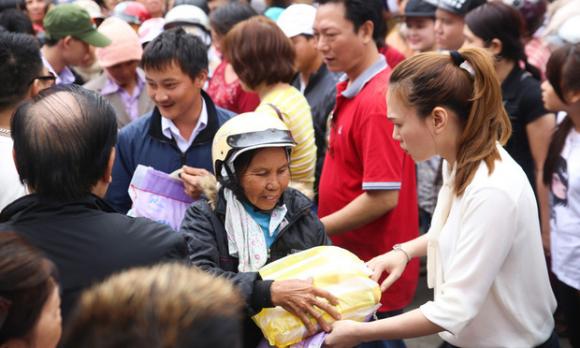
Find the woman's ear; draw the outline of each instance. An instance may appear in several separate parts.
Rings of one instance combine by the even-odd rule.
[[[495,38],[491,40],[491,41],[488,48],[493,55],[497,57],[498,55],[499,57],[501,53],[503,48],[503,44],[502,43],[499,39]]]
[[[574,104],[580,102],[580,91],[571,91],[567,93],[566,92],[566,97],[567,101],[571,104]]]
[[[442,133],[446,128],[449,121],[449,114],[447,110],[442,107],[438,106],[433,109],[429,118],[429,122],[432,122],[431,127],[434,131],[434,135],[438,135]]]

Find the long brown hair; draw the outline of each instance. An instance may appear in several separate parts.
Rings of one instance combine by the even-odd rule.
[[[565,95],[571,91],[580,91],[580,69],[578,69],[580,62],[580,44],[568,44],[555,50],[550,57],[546,69],[546,75],[555,92],[564,103],[567,103]],[[556,169],[557,162],[564,147],[566,139],[574,125],[570,117],[566,117],[558,127],[552,137],[547,156],[544,166],[543,181],[546,185],[551,185],[552,180],[552,176]]]
[[[408,104],[416,109],[420,118],[427,118],[436,106],[446,107],[455,113],[464,127],[460,138],[456,160],[456,173],[454,187],[454,193],[458,196],[462,195],[474,176],[482,160],[486,162],[490,175],[494,169],[494,161],[500,158],[496,143],[505,144],[511,134],[511,124],[502,102],[501,88],[489,53],[479,48],[468,48],[459,50],[462,57],[472,68],[472,73],[456,64],[448,53],[428,52],[414,56],[400,63],[394,70],[390,78],[390,89],[395,90]]]

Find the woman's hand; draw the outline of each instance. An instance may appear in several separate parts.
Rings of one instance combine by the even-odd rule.
[[[406,254],[403,251],[393,250],[382,255],[376,257],[367,262],[366,264],[373,272],[371,279],[378,282],[381,276],[385,272],[389,274],[382,283],[380,287],[382,292],[389,288],[401,275],[405,269],[408,261]]]
[[[207,170],[200,168],[196,168],[187,166],[183,166],[182,171],[179,176],[184,183],[185,193],[194,199],[198,199],[203,191],[203,182],[208,179],[208,177],[212,175]]]
[[[295,315],[303,322],[307,329],[310,336],[316,333],[316,326],[309,320],[309,316],[313,317],[324,331],[329,332],[331,327],[322,317],[324,311],[337,320],[340,320],[340,314],[333,306],[338,304],[338,299],[330,293],[326,291],[313,286],[312,280],[307,281],[303,280],[282,280],[273,282],[270,290],[272,302],[275,306],[280,306],[289,312]]]
[[[330,334],[325,338],[324,347],[335,348],[347,348],[353,347],[359,344],[360,342],[357,337],[357,332],[359,332],[359,327],[360,323],[350,320],[342,320],[335,322],[332,326],[332,330]]]

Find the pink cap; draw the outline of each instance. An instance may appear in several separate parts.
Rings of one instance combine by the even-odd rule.
[[[98,29],[99,32],[111,38],[112,42],[109,46],[96,49],[96,56],[99,63],[102,67],[107,68],[120,63],[136,60],[141,60],[143,50],[136,32],[129,24],[118,18],[112,17],[105,19]]]

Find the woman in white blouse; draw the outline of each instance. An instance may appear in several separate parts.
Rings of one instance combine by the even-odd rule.
[[[380,287],[384,290],[396,281],[411,258],[427,255],[428,267],[428,286],[435,289],[435,298],[417,309],[398,316],[369,323],[339,321],[334,324],[332,333],[325,339],[329,347],[351,347],[361,342],[382,339],[407,338],[438,333],[450,347],[559,347],[552,316],[556,304],[549,282],[542,246],[537,206],[533,191],[523,171],[502,147],[510,136],[511,125],[502,103],[501,90],[490,56],[482,49],[472,48],[448,53],[433,52],[417,55],[399,64],[392,74],[387,97],[389,119],[396,125],[393,136],[417,162],[439,154],[444,159],[443,174],[444,180],[429,232],[421,237],[396,246],[393,250],[368,262],[376,281],[384,273],[389,274]]]

